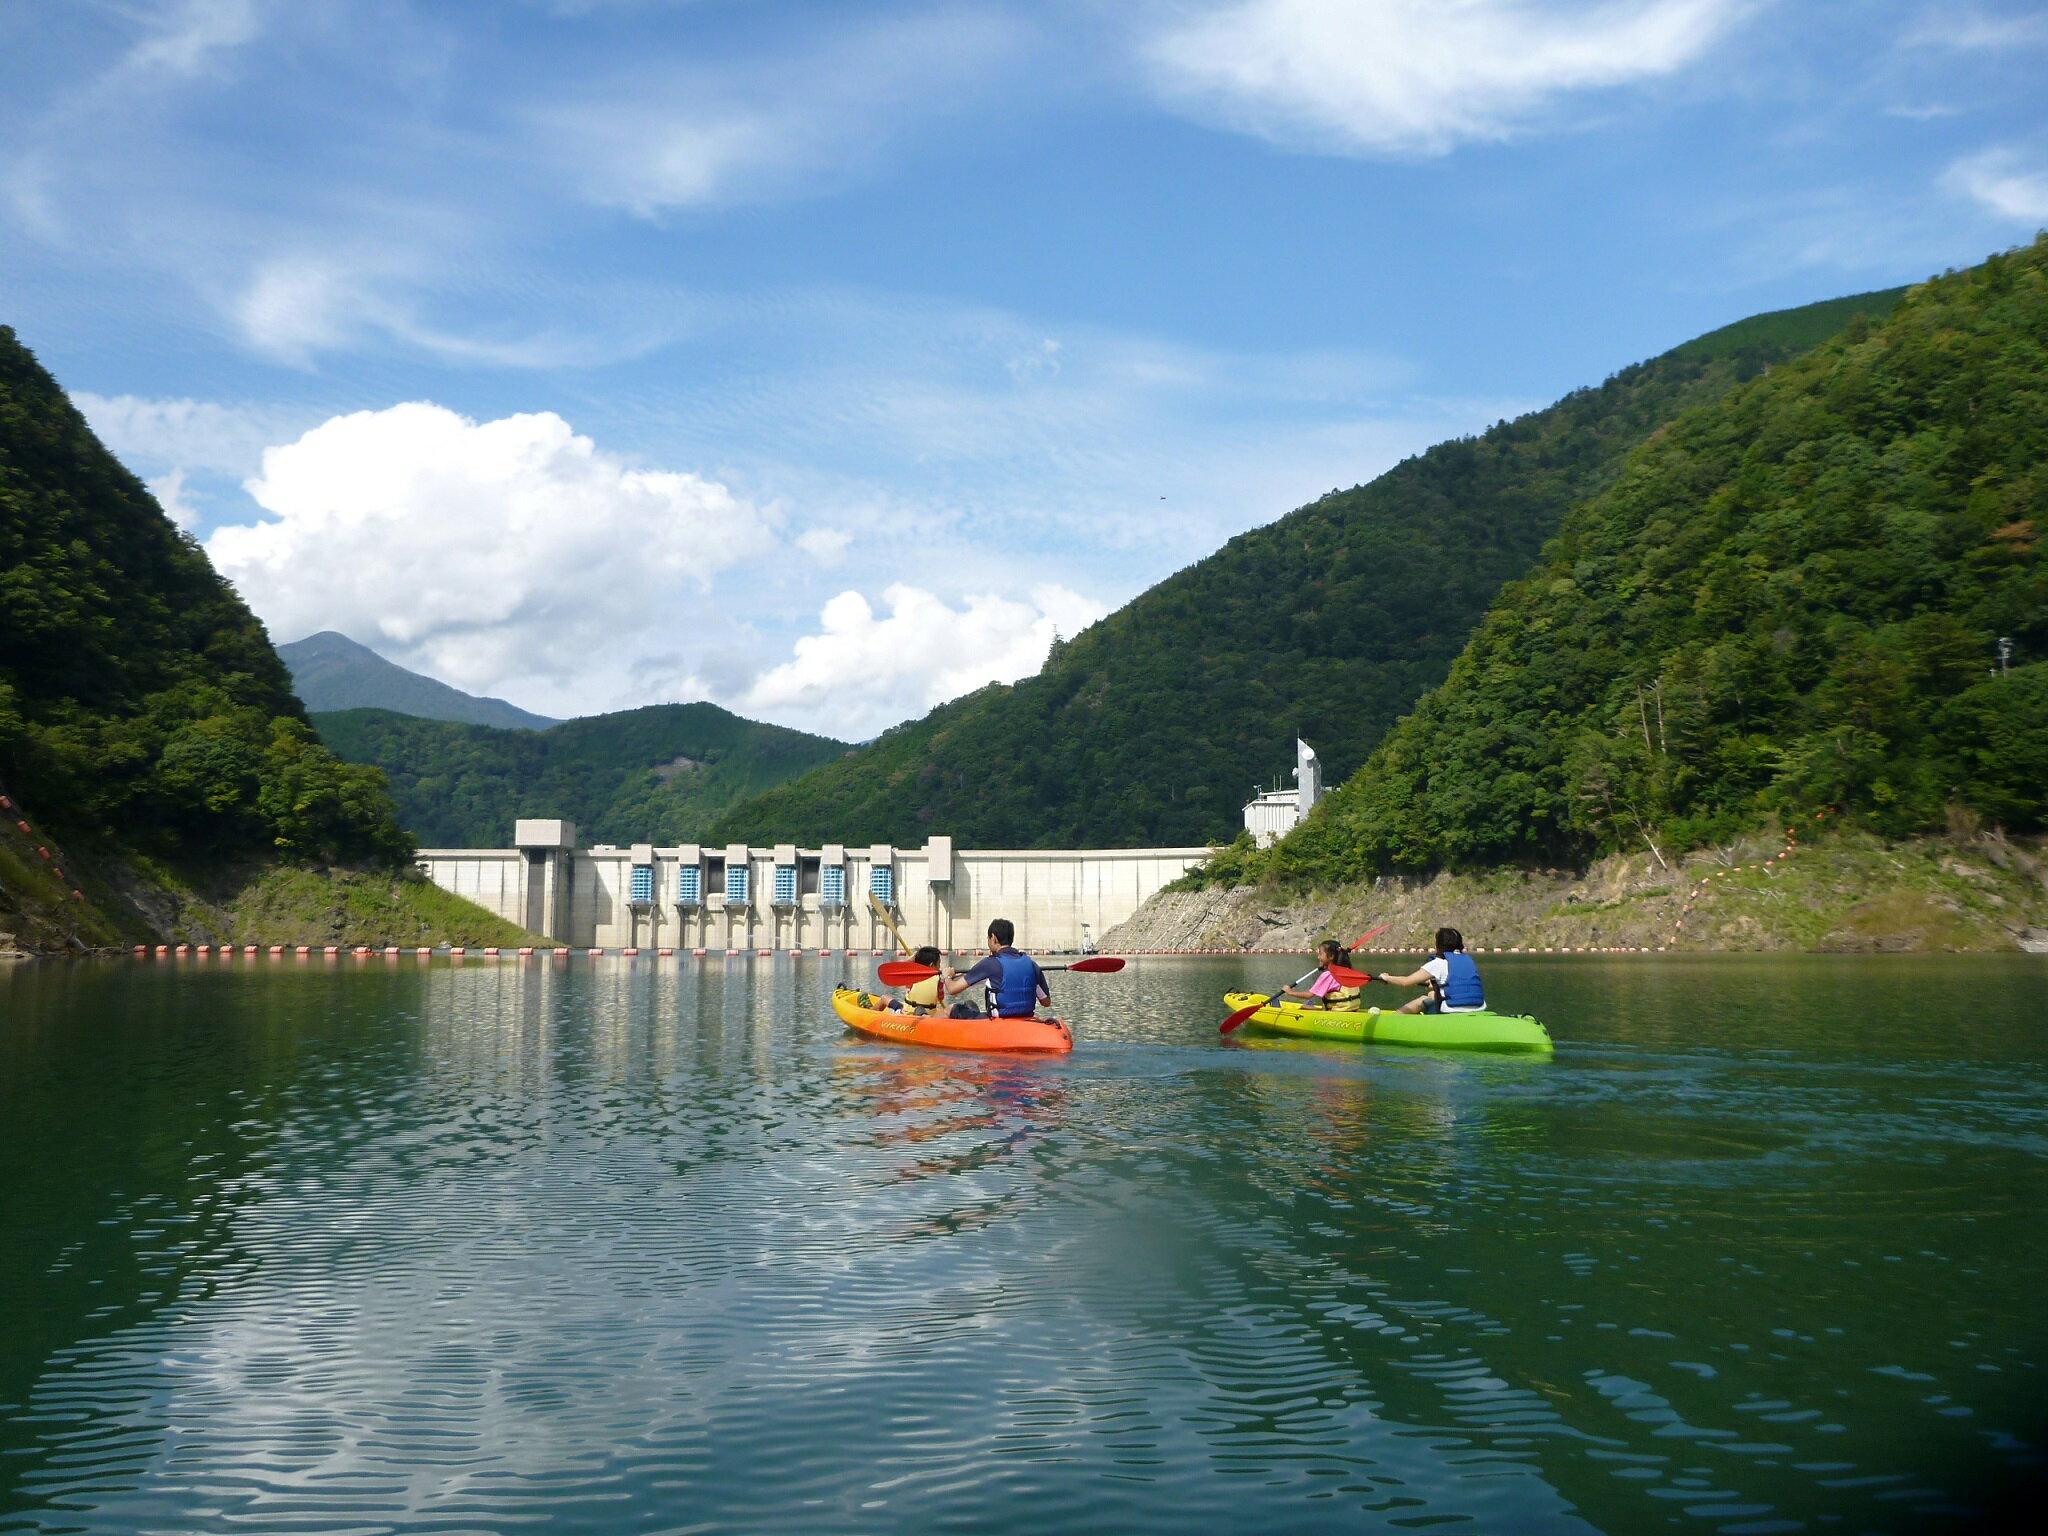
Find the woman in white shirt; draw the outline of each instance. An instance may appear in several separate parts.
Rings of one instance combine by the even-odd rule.
[[[1473,1013],[1487,1011],[1483,988],[1474,962],[1465,954],[1462,934],[1454,928],[1438,928],[1435,938],[1435,953],[1412,976],[1378,975],[1378,980],[1396,985],[1429,985],[1430,991],[1411,1000],[1398,1011],[1405,1013]]]

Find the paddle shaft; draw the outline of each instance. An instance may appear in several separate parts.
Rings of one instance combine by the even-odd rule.
[[[940,974],[938,969],[908,961],[890,961],[877,968],[877,977],[884,985],[895,986],[911,985]],[[1123,969],[1125,962],[1121,957],[1096,956],[1073,962],[1038,966],[1041,971],[1069,971],[1082,974],[1113,973]]]
[[[887,910],[871,889],[867,894],[870,906],[886,927],[900,950],[906,957],[914,954],[913,948],[907,944]]]

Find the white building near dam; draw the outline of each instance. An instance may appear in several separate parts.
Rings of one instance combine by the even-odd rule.
[[[1296,786],[1259,792],[1243,807],[1244,825],[1258,847],[1269,847],[1283,837],[1309,813],[1322,796],[1322,780],[1319,760],[1313,748],[1297,737]]]
[[[577,847],[573,822],[520,819],[510,849],[422,849],[417,863],[434,883],[536,933],[571,946],[736,950],[894,947],[868,900],[870,892],[891,911],[908,942],[955,950],[981,947],[989,920],[1005,916],[1016,924],[1020,945],[1039,950],[1073,949],[1130,916],[1157,890],[1210,856],[1208,847],[1092,850],[959,850],[950,837],[933,836],[920,848],[828,844],[814,850],[782,845]]]

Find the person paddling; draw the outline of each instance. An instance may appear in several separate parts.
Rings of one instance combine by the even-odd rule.
[[[911,957],[912,963],[933,968],[935,974],[908,986],[901,1001],[892,999],[889,1005],[892,1010],[907,1011],[919,1015],[932,1014],[942,1005],[941,993],[942,975],[938,973],[943,959],[941,951],[934,946],[924,946],[917,949]]]
[[[1298,998],[1319,1000],[1325,1008],[1334,1011],[1357,1011],[1359,1007],[1360,989],[1354,986],[1347,987],[1338,982],[1332,971],[1333,966],[1350,966],[1350,954],[1337,941],[1326,939],[1317,946],[1320,972],[1305,991],[1289,986],[1281,988],[1281,994]]]
[[[1435,954],[1414,974],[1400,977],[1386,972],[1375,979],[1394,985],[1429,985],[1430,991],[1409,1001],[1398,1011],[1405,1014],[1474,1013],[1487,1011],[1484,992],[1475,963],[1464,952],[1464,941],[1458,929],[1442,926],[1435,934]]]
[[[988,954],[965,972],[946,971],[943,986],[944,995],[956,996],[979,984],[987,989],[988,1015],[995,1017],[1031,1017],[1038,1007],[1051,1004],[1045,975],[1035,960],[1014,948],[1015,927],[1008,919],[996,918],[990,922],[987,935]],[[950,1017],[971,1018],[984,1016],[974,1004],[965,1000],[953,1004]]]

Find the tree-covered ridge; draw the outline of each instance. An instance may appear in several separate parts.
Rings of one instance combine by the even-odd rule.
[[[970,694],[732,812],[714,826],[714,838],[917,842],[936,831],[985,847],[1180,845],[1229,840],[1254,782],[1290,767],[1296,733],[1315,744],[1332,778],[1350,773],[1421,693],[1438,682],[1502,584],[1528,570],[1570,506],[1607,485],[1630,449],[1682,409],[1716,397],[1838,330],[1856,311],[1882,315],[1898,297],[1895,290],[1783,311],[1725,328],[1476,437],[1443,443],[1353,490],[1335,493],[1229,542],[1059,648],[1038,677]]]
[[[1890,835],[1983,815],[2016,830],[2041,827],[2048,776],[2048,587],[2038,537],[2048,525],[2048,237],[1914,289],[1880,324],[1856,323],[1838,340],[1676,420],[1633,454],[1619,480],[1566,520],[1539,568],[1503,591],[1452,670],[1355,775],[1269,857],[1224,856],[1214,878],[1268,871],[1294,881],[1345,880],[1380,871],[1574,859],[1622,847],[1674,849],[1722,838],[1776,814],[1834,805]],[[2016,650],[2009,675],[1996,675],[1999,637]]]
[[[503,847],[520,816],[574,819],[581,841],[678,843],[700,839],[720,811],[848,751],[844,743],[739,717],[709,703],[656,706],[571,720],[541,731],[460,724],[365,708],[314,715],[322,740],[350,762],[375,764],[388,775],[403,824],[427,847]]]
[[[376,771],[341,763],[316,740],[261,626],[191,538],[175,530],[143,484],[106,451],[61,389],[8,327],[0,327],[0,780],[51,827],[172,858],[275,851],[295,856],[392,861],[411,851]]]

